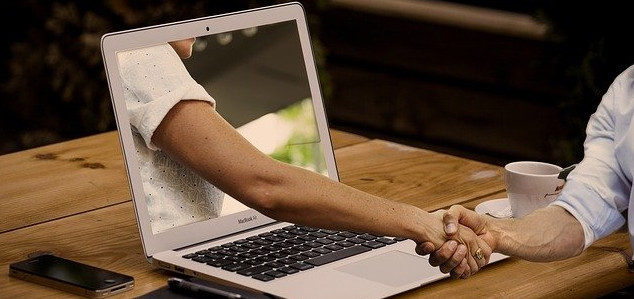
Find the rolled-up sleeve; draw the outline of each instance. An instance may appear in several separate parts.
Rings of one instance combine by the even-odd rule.
[[[617,156],[617,147],[624,137],[631,124],[631,114],[622,119],[619,111],[622,108],[620,102],[632,100],[621,98],[629,93],[622,89],[630,88],[622,83],[628,78],[625,73],[618,77],[603,97],[601,102],[596,111],[590,118],[586,131],[587,135],[584,145],[584,158],[570,174],[567,182],[559,198],[551,204],[563,207],[573,215],[583,226],[586,248],[596,241],[612,233],[625,224],[626,220],[622,213],[628,206],[631,190],[631,179],[625,174]]]
[[[200,100],[209,102],[213,106],[215,101],[204,88],[193,79],[176,53],[167,43],[157,46],[119,53],[118,57],[124,89],[124,93],[131,126],[144,140],[149,149],[156,150],[156,146],[151,142],[154,132],[163,119],[174,105],[183,100]]]

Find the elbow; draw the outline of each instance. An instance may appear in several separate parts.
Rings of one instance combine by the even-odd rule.
[[[284,208],[286,206],[284,202],[285,200],[283,193],[285,189],[284,179],[271,177],[258,177],[250,181],[250,183],[245,185],[243,190],[242,201],[244,204],[258,211],[267,216],[274,218],[278,218],[277,216]]]
[[[279,211],[281,206],[283,206],[280,198],[276,196],[272,188],[268,188],[264,186],[259,186],[255,188],[250,188],[248,197],[252,208],[253,208],[267,216],[275,218],[276,211]]]

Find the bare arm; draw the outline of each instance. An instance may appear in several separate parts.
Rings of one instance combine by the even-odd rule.
[[[507,255],[516,256],[531,261],[545,262],[566,259],[580,254],[584,247],[584,234],[582,226],[575,217],[560,206],[550,206],[534,212],[520,219],[510,220],[490,219],[489,229],[496,243],[493,247],[499,252]]]
[[[445,224],[451,223],[455,224],[459,223],[469,227],[489,244],[494,251],[507,255],[519,257],[525,260],[543,262],[566,259],[580,254],[584,246],[584,233],[581,224],[569,212],[558,206],[550,206],[538,210],[520,219],[497,219],[487,216],[478,214],[461,206],[453,206],[446,213],[444,219]],[[430,260],[439,265],[451,260],[454,251],[444,249],[432,254]]]
[[[174,159],[191,167],[205,179],[243,203],[275,219],[316,227],[365,231],[385,235],[405,237],[417,241],[431,241],[439,246],[445,240],[440,217],[436,217],[416,207],[380,198],[336,182],[321,175],[271,159],[252,146],[207,103],[200,101],[182,101],[171,110],[154,133],[153,142]]]

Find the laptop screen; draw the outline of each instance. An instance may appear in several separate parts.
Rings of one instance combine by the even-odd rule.
[[[196,37],[191,57],[181,60],[187,71],[215,101],[217,111],[259,150],[278,160],[328,175],[314,110],[304,59],[295,21],[288,21]],[[135,140],[146,202],[153,234],[159,233],[186,225],[242,211],[249,209],[235,199],[217,190],[209,184],[196,177],[195,173],[179,166],[157,150],[148,150],[138,127],[146,124],[142,122],[130,126]],[[168,47],[165,43],[153,46],[117,52],[124,87],[127,107],[128,112],[132,114],[161,99],[142,99],[153,94],[142,89],[158,89],[155,85],[168,74],[155,76],[151,72],[157,69],[147,65],[158,63],[146,57],[154,54],[159,64],[163,58],[155,48]],[[170,73],[177,73],[180,68],[176,68]],[[138,104],[140,98],[144,103]]]
[[[225,236],[276,222],[276,220],[243,205],[202,179],[191,174],[191,170],[179,165],[153,148],[144,117],[163,119],[160,113],[143,113],[145,104],[151,103],[161,109],[161,101],[155,101],[157,89],[164,89],[162,94],[172,98],[172,103],[164,106],[163,115],[180,99],[201,99],[215,102],[215,109],[259,150],[278,160],[321,173],[334,180],[339,180],[310,37],[303,8],[298,2],[273,6],[110,33],[102,37],[101,48],[133,201],[146,256],[150,257],[155,253]],[[173,42],[194,39],[190,58],[181,59],[172,46]],[[191,82],[196,82],[185,89],[179,82]],[[153,63],[163,67],[160,72]]]

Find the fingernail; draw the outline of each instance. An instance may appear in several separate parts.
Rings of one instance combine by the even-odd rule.
[[[452,234],[456,232],[457,230],[457,226],[453,223],[448,223],[450,224],[446,224],[445,228],[445,232],[448,234]]]
[[[460,244],[457,249],[457,252],[460,254],[462,254],[466,253],[467,249],[466,245]]]

